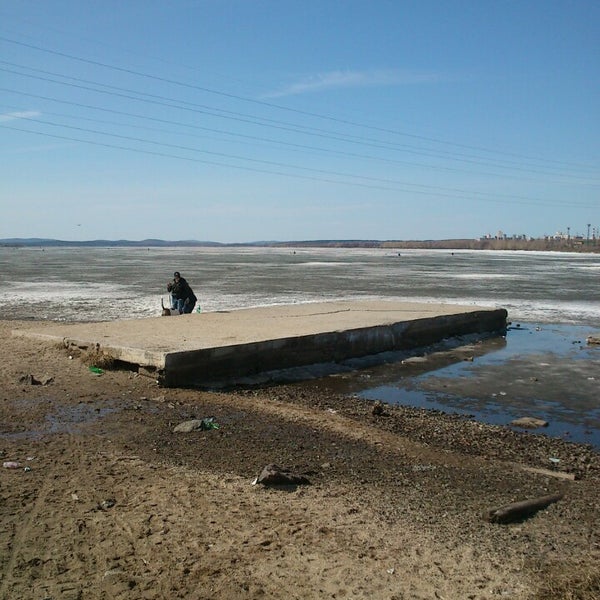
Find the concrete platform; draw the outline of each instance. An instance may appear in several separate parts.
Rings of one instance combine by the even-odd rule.
[[[452,336],[504,330],[508,313],[503,309],[484,309],[457,305],[404,303],[392,301],[350,301],[288,305],[176,316],[94,323],[58,324],[39,331],[32,329],[12,333],[89,350],[100,350],[117,360],[136,365],[142,371],[156,376],[161,384],[168,387],[198,385],[256,374],[267,371],[365,356],[387,351],[422,347]]]

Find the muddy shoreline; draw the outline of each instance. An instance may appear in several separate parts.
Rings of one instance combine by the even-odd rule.
[[[589,327],[525,323],[509,329],[505,335],[455,338],[405,357],[399,353],[385,357],[385,364],[371,365],[368,360],[352,363],[359,371],[338,373],[315,380],[312,385],[322,391],[374,401],[378,400],[394,406],[412,406],[458,415],[488,424],[509,426],[513,420],[524,417],[534,417],[546,421],[548,426],[535,430],[536,434],[594,446],[600,451],[600,405],[597,400],[600,383],[600,346],[586,343],[586,338],[598,330]]]

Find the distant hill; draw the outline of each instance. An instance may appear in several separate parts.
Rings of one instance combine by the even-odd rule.
[[[180,240],[176,241],[155,239],[147,239],[138,241],[126,240],[102,240],[74,241],[38,238],[10,238],[6,239],[0,239],[0,246],[23,246],[64,247],[182,247],[205,246],[220,246],[224,245],[217,242],[189,240]]]

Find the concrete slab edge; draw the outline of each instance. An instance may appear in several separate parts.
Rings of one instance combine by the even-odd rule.
[[[426,346],[451,337],[476,333],[485,333],[506,330],[507,312],[504,308],[438,316],[399,322],[386,325],[276,339],[258,342],[181,352],[167,353],[164,359],[164,368],[158,368],[157,375],[159,383],[166,387],[182,387],[231,378],[235,379],[268,371],[327,362],[334,362],[396,350],[412,349]]]

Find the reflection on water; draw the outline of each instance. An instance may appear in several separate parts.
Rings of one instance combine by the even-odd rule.
[[[7,439],[38,439],[44,435],[51,434],[74,433],[82,433],[86,426],[95,424],[109,415],[123,410],[123,404],[115,401],[104,401],[100,404],[93,404],[81,403],[73,405],[56,405],[54,401],[46,399],[20,399],[15,402],[16,408],[27,409],[27,407],[38,408],[48,404],[49,411],[43,416],[43,420],[31,429],[15,432],[0,432],[0,438]]]
[[[421,357],[338,377],[319,380],[318,385],[333,391],[392,404],[434,409],[471,416],[477,420],[506,426],[514,419],[525,416],[533,416],[548,421],[550,426],[536,432],[600,447],[600,347],[585,344],[586,327],[525,325],[508,331],[506,338],[494,338],[448,350],[434,350]]]

